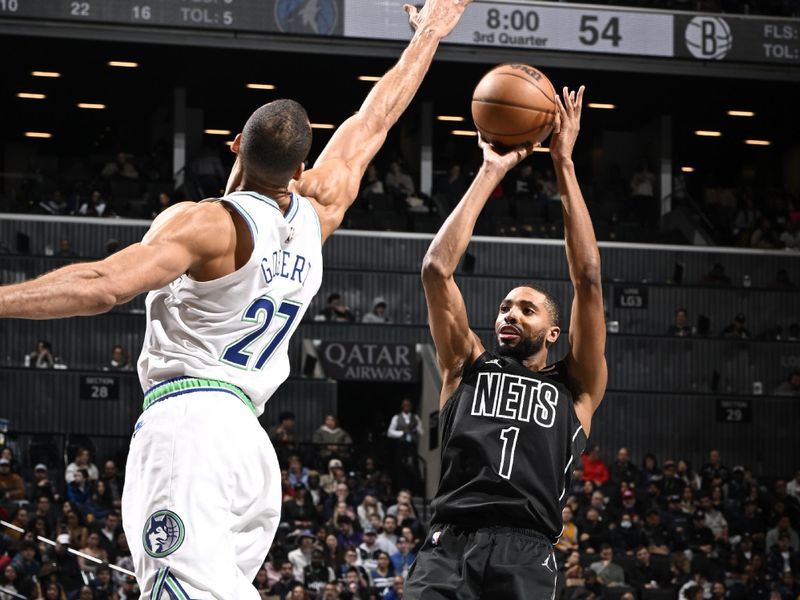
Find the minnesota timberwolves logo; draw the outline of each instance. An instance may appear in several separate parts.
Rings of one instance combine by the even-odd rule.
[[[687,25],[685,33],[685,39],[688,50],[695,58],[721,60],[730,52],[733,42],[733,36],[729,25],[723,18],[703,15],[692,18]]]
[[[182,521],[178,515],[168,510],[160,510],[150,516],[144,528],[143,535],[143,543],[146,553],[155,558],[160,558],[170,555],[180,547],[185,537],[185,529]]]
[[[275,5],[275,20],[281,31],[289,33],[323,35],[328,35],[332,34],[338,22],[338,13],[337,0],[278,0]]]

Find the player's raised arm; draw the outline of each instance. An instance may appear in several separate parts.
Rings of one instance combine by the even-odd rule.
[[[295,186],[297,193],[316,199],[319,206],[324,240],[340,225],[346,210],[357,197],[359,185],[368,165],[382,146],[390,129],[406,109],[416,93],[430,65],[441,39],[448,35],[457,24],[465,8],[473,0],[427,0],[420,11],[410,5],[403,6],[416,32],[396,65],[376,83],[356,115],[346,120],[338,129],[315,163],[314,168],[306,172]]]
[[[163,213],[155,220],[141,243],[133,244],[103,260],[69,265],[27,282],[0,287],[0,317],[47,319],[77,316],[86,316],[107,312],[116,305],[127,302],[142,292],[161,288],[199,264],[215,267],[214,262],[233,258],[236,244],[235,226],[225,207],[217,203],[187,203],[177,204]]]
[[[455,270],[469,243],[478,217],[489,197],[508,171],[531,153],[534,147],[516,149],[504,155],[498,154],[491,146],[480,140],[484,156],[483,163],[467,192],[439,230],[424,257],[422,268],[422,278],[428,310],[429,327],[437,350],[437,359],[443,380],[441,399],[442,403],[455,391],[465,366],[477,359],[484,350],[479,338],[470,330],[464,300],[454,278]]]
[[[570,276],[574,290],[569,331],[570,350],[567,359],[569,373],[577,388],[576,411],[587,436],[589,435],[592,415],[602,400],[607,382],[607,367],[604,353],[606,337],[599,251],[591,220],[577,180],[571,154],[579,131],[584,89],[583,85],[576,94],[564,88],[562,98],[557,98],[558,117],[550,148],[561,198],[564,218],[566,250]]]

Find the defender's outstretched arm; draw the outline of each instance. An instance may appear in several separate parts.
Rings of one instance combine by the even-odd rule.
[[[69,265],[27,282],[0,287],[0,317],[46,319],[92,315],[106,312],[115,306],[129,301],[140,293],[162,287],[201,263],[208,264],[232,255],[236,244],[235,226],[227,210],[219,203],[187,203],[177,204],[158,216],[141,243],[131,245],[103,260]]]
[[[584,89],[583,85],[576,94],[565,87],[563,91],[563,100],[557,97],[558,113],[557,123],[550,148],[562,202],[565,230],[566,253],[570,276],[574,290],[569,331],[570,350],[567,359],[569,371],[579,395],[576,404],[576,411],[587,436],[589,435],[592,416],[602,400],[607,382],[607,367],[604,353],[606,337],[599,250],[590,217],[577,180],[572,159],[572,152],[579,131]]]
[[[323,241],[342,223],[345,212],[356,198],[361,180],[368,166],[383,144],[389,131],[409,105],[424,78],[440,42],[457,24],[465,8],[473,0],[428,0],[419,12],[411,5],[403,6],[416,33],[395,66],[386,73],[370,92],[357,114],[346,120],[337,130],[317,160],[313,168],[306,172],[294,186],[295,191],[316,200],[321,220]]]

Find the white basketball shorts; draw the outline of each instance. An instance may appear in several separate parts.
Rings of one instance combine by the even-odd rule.
[[[163,383],[145,396],[146,408],[136,424],[130,446],[122,504],[123,522],[143,600],[177,599],[258,600],[259,596],[252,583],[269,550],[279,522],[281,503],[280,469],[273,447],[253,412],[229,384],[195,379]]]

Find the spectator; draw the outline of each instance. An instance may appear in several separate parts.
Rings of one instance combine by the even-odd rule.
[[[113,211],[108,207],[108,203],[99,190],[94,190],[89,201],[82,203],[77,213],[82,216],[97,217],[104,217],[113,216]]]
[[[784,515],[779,518],[774,528],[769,530],[766,535],[766,550],[769,552],[773,547],[777,545],[778,541],[780,535],[785,534],[789,536],[791,549],[794,553],[800,550],[800,540],[797,533],[792,527],[789,516]]]
[[[55,362],[55,359],[52,350],[51,344],[45,340],[39,340],[37,344],[36,350],[25,356],[24,363],[25,367],[44,368],[52,368]]]
[[[392,322],[386,315],[387,302],[383,297],[378,296],[373,300],[372,309],[369,313],[365,314],[362,320],[363,323],[376,324],[384,324]]]
[[[383,504],[374,496],[366,493],[362,502],[357,508],[357,514],[361,528],[365,530],[370,526],[370,516],[374,514],[378,516],[382,523],[385,512]]]
[[[416,554],[412,551],[410,541],[404,536],[399,536],[396,543],[397,551],[390,556],[395,573],[405,578],[408,574],[408,571],[413,563]]]
[[[88,449],[81,447],[77,449],[73,462],[68,465],[65,472],[65,479],[68,484],[74,480],[77,473],[82,470],[86,471],[88,476],[88,480],[95,481],[99,478],[99,473],[97,468],[91,461],[90,453]]]
[[[384,194],[384,187],[377,169],[372,162],[368,166],[363,179],[361,190],[359,194],[360,199],[364,201],[368,201],[370,195],[377,194]]]
[[[298,533],[298,547],[288,553],[288,560],[292,563],[294,578],[301,582],[305,582],[304,577],[304,570],[311,562],[312,551],[314,547],[315,537],[309,530],[305,529]]]
[[[645,522],[642,527],[642,533],[647,547],[650,553],[665,556],[670,554],[670,549],[674,545],[673,538],[667,527],[661,521],[661,515],[658,509],[652,508],[646,513]]]
[[[323,489],[326,493],[331,494],[335,493],[339,496],[339,500],[346,500],[349,493],[345,482],[346,478],[342,461],[337,458],[331,458],[328,462],[328,473],[322,476],[320,482]],[[344,498],[338,493],[341,491],[340,484],[346,493]]]
[[[709,453],[709,462],[701,469],[702,485],[704,489],[709,490],[716,480],[720,484],[726,484],[730,478],[729,471],[724,465],[721,460],[721,455],[718,450],[712,449]]]
[[[21,579],[34,578],[38,575],[42,565],[36,559],[36,553],[37,549],[35,543],[29,540],[23,540],[20,545],[20,550],[14,557],[11,562],[11,567],[19,574]]]
[[[647,160],[643,159],[640,164],[640,168],[632,177],[630,186],[631,190],[631,198],[632,210],[636,216],[639,223],[647,225],[652,223],[656,214],[657,208],[655,203],[656,187],[656,179],[655,174],[651,171]]]
[[[0,492],[3,500],[22,500],[25,496],[25,487],[23,479],[17,474],[12,472],[10,461],[6,458],[0,458]]]
[[[728,539],[728,523],[725,517],[712,503],[711,497],[707,494],[703,494],[700,498],[700,508],[705,514],[705,525],[711,530],[715,540],[720,542],[727,543]]]
[[[769,218],[763,217],[759,220],[758,228],[754,230],[750,238],[750,245],[752,248],[771,249],[778,247],[778,240]]]
[[[407,397],[401,401],[401,412],[392,417],[387,433],[388,437],[394,441],[395,472],[398,486],[421,492],[422,483],[418,463],[418,442],[423,433],[422,421],[412,410],[412,403]]]
[[[413,508],[411,491],[407,489],[400,489],[397,494],[395,504],[389,507],[387,510],[387,515],[397,516],[399,506],[404,505],[411,506],[413,512],[416,518],[416,514]],[[399,518],[397,523],[400,523]]]
[[[348,455],[352,441],[350,434],[339,426],[336,416],[327,414],[324,418],[324,422],[312,435],[312,443],[318,446],[316,450],[318,454],[323,460],[327,460],[333,454]]]
[[[684,308],[678,308],[675,314],[675,320],[674,324],[669,326],[667,333],[668,335],[682,337],[687,337],[693,335],[694,333],[693,329],[688,320],[688,311]]]
[[[613,550],[610,544],[606,544],[601,545],[600,556],[600,560],[590,564],[589,568],[597,574],[598,581],[605,586],[610,587],[617,587],[625,585],[625,577],[623,569],[617,564],[613,563]]]
[[[602,485],[608,481],[609,477],[609,473],[607,467],[600,457],[600,447],[596,444],[592,444],[587,451],[582,457],[583,471],[583,479],[591,481],[598,485]]]
[[[634,483],[638,482],[638,471],[635,465],[631,462],[628,448],[622,447],[618,451],[614,463],[612,463],[610,471],[610,482],[617,487],[621,482]]]
[[[59,245],[59,251],[55,255],[56,257],[61,258],[77,258],[79,255],[71,248],[71,244],[69,238],[61,238]]]
[[[453,164],[448,170],[446,174],[438,179],[434,182],[433,193],[443,198],[445,203],[444,208],[451,210],[460,200],[466,191],[468,186],[464,179],[461,166],[457,164]]]
[[[782,246],[788,250],[800,250],[800,221],[789,221],[786,226],[786,229],[780,234],[779,241]]]
[[[279,413],[279,422],[269,429],[268,433],[277,455],[283,465],[285,461],[294,448],[294,432],[296,419],[294,413],[287,411]]]
[[[326,584],[330,583],[336,580],[334,571],[325,561],[325,557],[322,550],[318,548],[313,548],[311,555],[311,561],[304,569],[304,579],[305,587],[316,594],[317,598],[325,588]]]
[[[309,469],[302,465],[302,461],[298,455],[290,455],[288,461],[288,471],[289,483],[293,486],[302,485],[307,487],[308,479]]]
[[[80,549],[82,553],[104,562],[108,562],[108,556],[106,552],[100,545],[100,535],[95,532],[88,534],[87,541],[87,545]],[[79,555],[78,561],[81,571],[92,573],[96,573],[98,564]]]
[[[563,531],[555,546],[556,550],[564,554],[571,550],[578,549],[578,529],[573,520],[573,512],[570,506],[568,505],[562,509],[562,515]]]
[[[728,325],[722,330],[720,335],[723,337],[728,338],[748,339],[752,336],[746,327],[746,318],[744,314],[740,313],[736,315],[736,316],[733,322]]]
[[[397,531],[398,525],[397,518],[398,517],[386,514],[383,518],[382,529],[378,536],[378,545],[391,556],[393,554],[398,550],[396,546],[398,539]]]
[[[796,371],[791,373],[785,381],[776,387],[773,393],[777,396],[783,396],[800,397],[800,371]]]
[[[310,600],[309,596],[302,584],[298,584],[293,587],[290,594],[287,596],[287,600]]]
[[[357,548],[363,540],[362,534],[354,530],[352,517],[342,515],[337,518],[336,522],[338,529],[337,538],[341,546],[346,548],[348,547]],[[361,563],[360,556],[359,557],[359,564]]]
[[[714,548],[714,539],[713,532],[705,524],[705,513],[699,509],[694,512],[692,526],[689,533],[689,547],[692,552],[710,555]]]
[[[352,600],[360,600],[367,597],[368,592],[369,576],[362,567],[347,564],[342,567],[344,575],[344,586],[350,596],[344,596]],[[348,552],[355,557],[355,551],[352,550]]]
[[[610,538],[613,549],[618,553],[632,556],[637,548],[643,545],[646,541],[641,531],[641,528],[638,523],[638,518],[626,513],[623,513],[617,525],[611,533]]]
[[[641,589],[658,589],[669,586],[670,575],[661,568],[652,563],[650,553],[646,547],[642,546],[636,550],[636,562],[629,574],[628,581],[633,587]]]
[[[800,468],[794,472],[794,478],[788,482],[787,487],[787,492],[797,500],[800,501]]]
[[[104,464],[102,479],[105,483],[111,497],[113,507],[118,510],[121,508],[121,496],[124,482],[122,475],[118,473],[118,469],[114,460],[107,460]]]
[[[155,210],[151,214],[151,218],[154,219],[160,214],[169,208],[172,204],[172,199],[170,195],[166,192],[163,191],[159,193]]]
[[[20,577],[14,567],[9,564],[3,569],[2,576],[0,580],[0,592],[9,592],[9,597],[27,597],[24,593],[23,589],[20,585]]]
[[[355,317],[348,307],[344,303],[340,294],[333,293],[328,296],[327,302],[327,306],[318,313],[316,320],[332,322],[342,322],[353,323],[356,321]]]
[[[408,174],[404,172],[398,161],[392,161],[384,180],[384,185],[387,192],[391,194],[395,198],[403,201],[410,196],[414,196],[415,188],[413,180]]]
[[[91,488],[88,479],[88,473],[84,468],[74,473],[72,481],[67,484],[67,496],[68,500],[76,505],[83,512],[90,496]]]
[[[377,532],[370,526],[366,526],[363,532],[363,541],[357,548],[361,566],[362,564],[368,572],[376,568],[378,555],[381,551],[377,544]]]
[[[375,568],[371,570],[370,574],[374,587],[378,590],[380,594],[384,594],[388,588],[392,587],[395,575],[391,561],[388,555],[384,552],[378,550],[377,557],[377,563]]]
[[[102,521],[110,511],[114,509],[113,503],[110,492],[106,486],[105,482],[101,479],[90,483],[90,494],[85,507],[87,515],[91,515],[94,521]]]
[[[48,500],[56,503],[61,501],[61,497],[56,488],[49,478],[47,465],[40,463],[34,467],[34,479],[30,487],[28,498],[33,501],[37,501],[42,497],[48,498]]]
[[[710,285],[731,285],[731,280],[725,272],[723,265],[720,263],[714,263],[710,271],[703,277],[703,283]]]
[[[385,592],[381,600],[402,600],[404,596],[404,576],[397,575],[393,578],[393,582],[392,587]]]
[[[306,487],[300,482],[294,484],[295,496],[283,503],[281,518],[293,529],[306,529],[311,527],[316,523],[317,517],[317,513],[312,502],[308,496]]]
[[[115,345],[112,350],[110,361],[101,369],[104,371],[131,371],[133,368],[129,361],[125,349],[120,345]]]
[[[102,527],[98,529],[100,545],[110,557],[116,553],[116,541],[118,533],[118,529],[121,524],[121,515],[116,510],[108,513],[102,523]]]
[[[607,525],[600,520],[599,512],[594,508],[590,506],[587,510],[579,526],[580,533],[579,538],[580,548],[583,553],[598,553],[602,544],[610,542],[610,537]]]
[[[302,582],[295,577],[294,563],[290,560],[286,560],[281,563],[279,580],[273,584],[270,590],[270,595],[276,596],[281,600],[285,600],[289,595],[294,587],[298,585],[302,586]]]
[[[800,554],[791,546],[791,537],[788,532],[784,532],[779,533],[776,545],[771,548],[768,553],[768,568],[772,579],[778,581],[785,572],[800,572]]]
[[[101,176],[107,179],[118,177],[133,180],[138,179],[139,175],[136,169],[130,159],[130,156],[123,152],[118,152],[114,161],[109,161],[103,168],[101,172]]]

